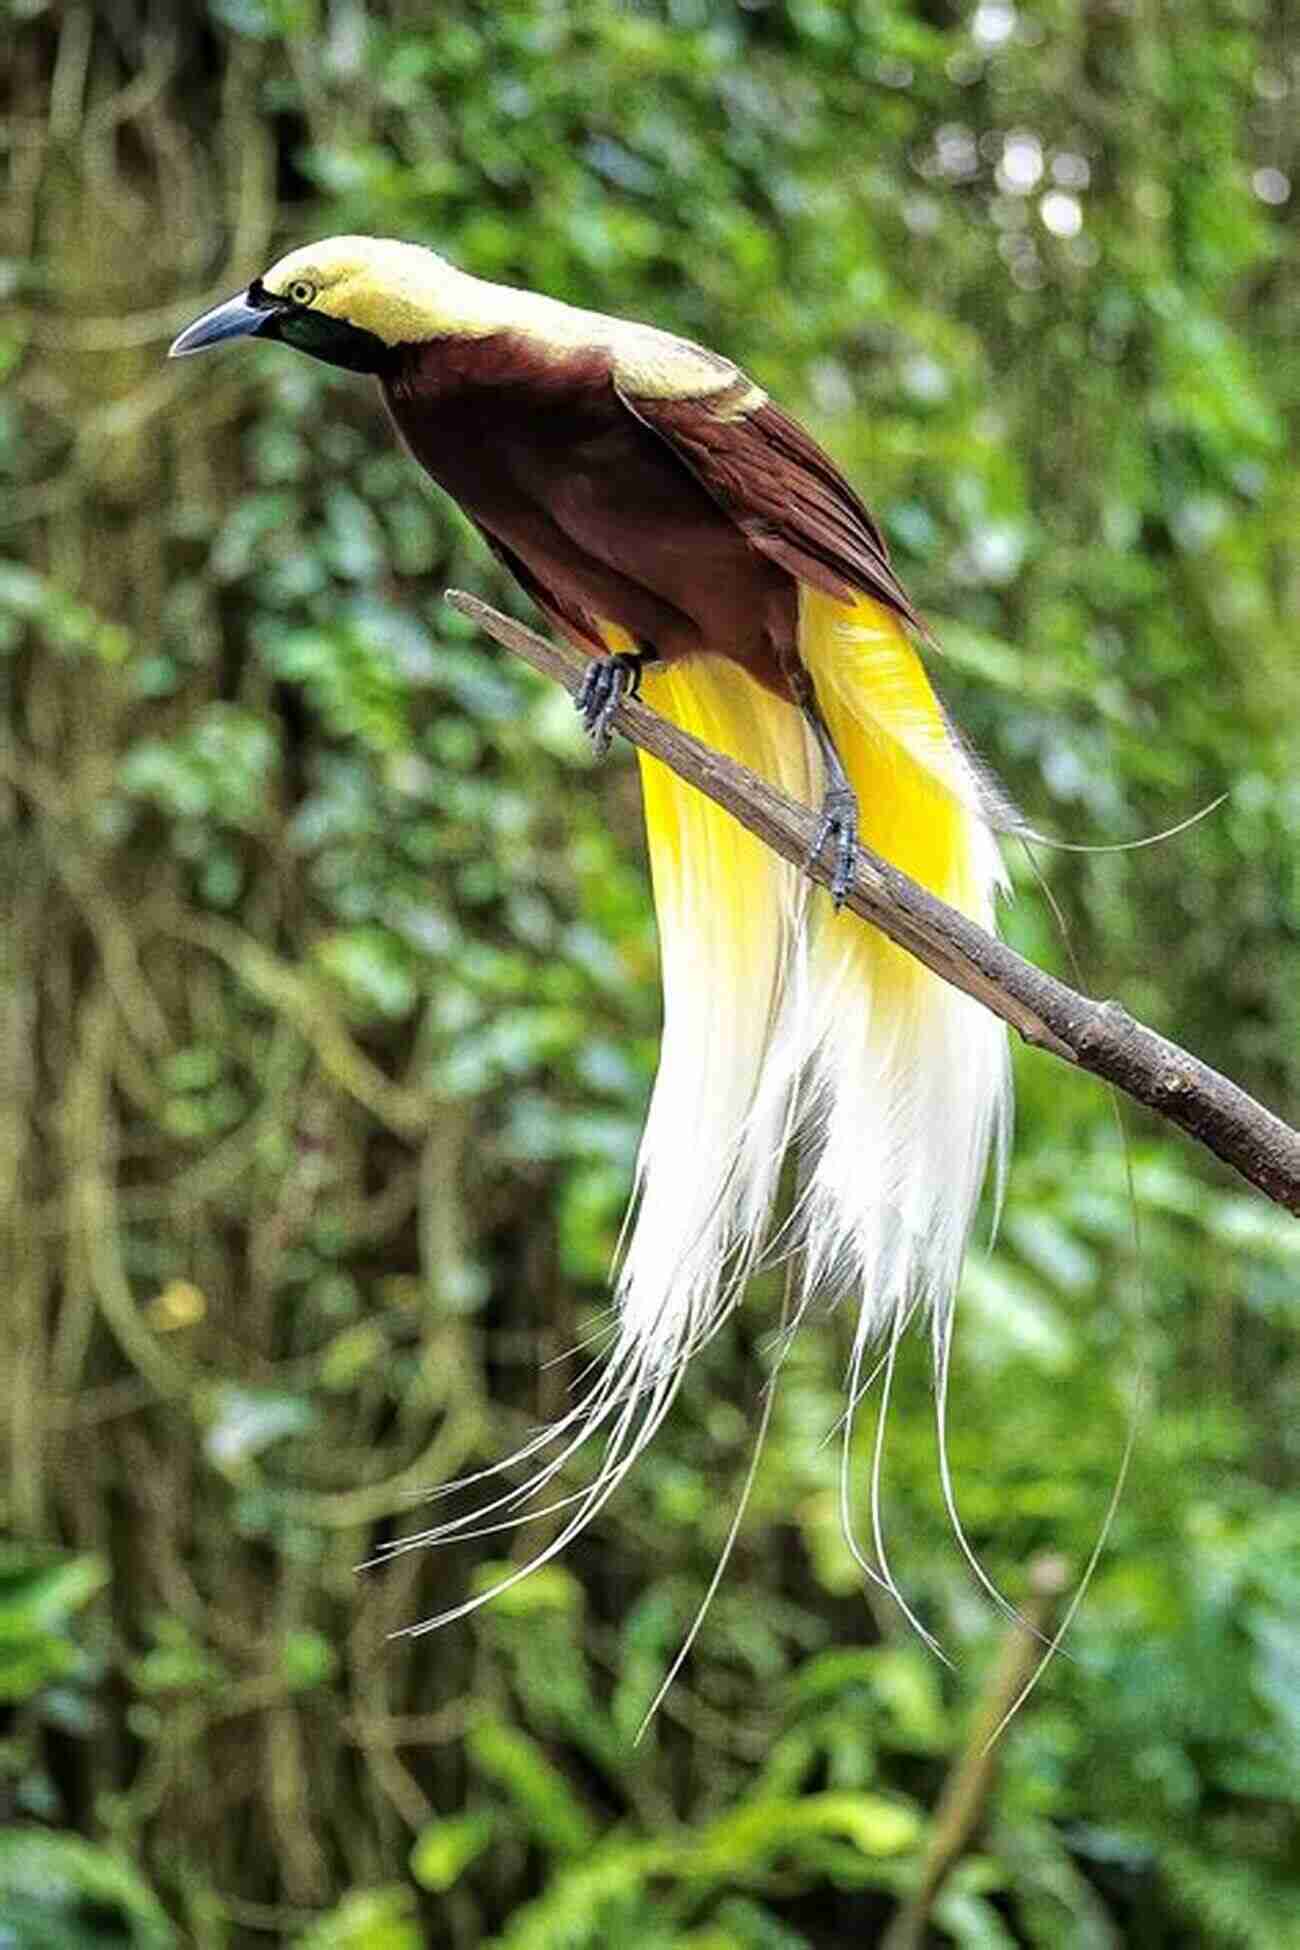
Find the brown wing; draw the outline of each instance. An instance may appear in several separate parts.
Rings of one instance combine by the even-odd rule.
[[[561,597],[548,587],[515,552],[480,523],[476,521],[474,525],[489,548],[536,604],[580,647],[590,647],[603,656],[608,650],[597,618]]]
[[[759,550],[798,578],[845,602],[863,593],[884,604],[920,630],[925,627],[890,566],[886,542],[874,518],[845,478],[809,434],[740,375],[734,388],[688,399],[635,396],[619,387],[619,397],[634,416],[665,441]],[[758,403],[746,408],[745,395],[755,395]]]

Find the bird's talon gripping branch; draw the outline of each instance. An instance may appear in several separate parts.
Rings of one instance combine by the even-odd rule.
[[[808,856],[809,868],[818,863],[827,840],[835,837],[835,859],[828,887],[835,907],[841,907],[851,886],[859,832],[859,806],[857,793],[843,763],[808,672],[798,663],[786,668],[793,695],[821,753],[825,780],[820,819]]]
[[[626,697],[638,696],[643,665],[649,659],[644,653],[620,653],[594,659],[588,666],[583,681],[575,697],[575,704],[598,755],[604,755],[611,741],[613,716],[620,702]]]
[[[809,853],[809,867],[818,863],[828,839],[835,840],[834,865],[829,883],[831,897],[836,909],[842,906],[852,883],[858,840],[858,808],[856,796],[851,789],[833,786],[824,795],[820,820]]]

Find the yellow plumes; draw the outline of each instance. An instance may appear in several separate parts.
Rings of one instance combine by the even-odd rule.
[[[803,740],[797,723],[788,728],[785,739],[773,739],[772,701],[735,666],[711,658],[659,672],[645,672],[642,693],[648,703],[679,727],[742,764],[767,770],[777,745],[789,747],[777,761],[785,772],[790,755],[802,755]],[[653,862],[665,857],[679,868],[686,843],[707,844],[715,857],[727,860],[726,889],[739,916],[752,911],[745,884],[768,879],[772,852],[723,808],[688,786],[669,768],[643,751],[640,756],[646,819]]]
[[[977,789],[970,768],[952,739],[922,663],[899,620],[883,606],[863,596],[850,607],[805,587],[801,592],[801,656],[814,678],[821,707],[859,800],[861,843],[973,918],[983,918],[988,898],[970,846],[971,813]],[[848,916],[842,916],[836,934],[851,935],[883,966],[908,979],[932,980],[912,956]]]
[[[904,1304],[928,1302],[939,1319],[948,1307],[989,1146],[1001,1129],[1007,1104],[1004,1034],[989,1016],[856,916],[841,912],[724,811],[658,762],[641,755],[646,821],[663,960],[665,1019],[661,1064],[639,1166],[641,1205],[619,1289],[625,1327],[635,1339],[652,1338],[663,1319],[691,1338],[716,1319],[760,1245],[785,1148],[799,1130],[809,1165],[790,1240],[802,1239],[808,1285],[862,1281],[864,1323],[882,1325]],[[991,926],[1001,863],[979,808],[979,780],[947,724],[919,657],[895,616],[867,597],[845,604],[801,588],[799,650],[859,802],[861,841],[983,926]],[[815,750],[800,713],[721,658],[706,656],[645,674],[644,696],[673,721],[811,806],[819,796]],[[632,647],[620,631],[606,630],[611,649]]]
[[[666,1415],[691,1355],[725,1318],[765,1248],[799,1255],[795,1315],[816,1291],[857,1294],[858,1310],[842,1435],[841,1514],[849,1544],[865,1572],[897,1595],[880,1525],[881,1458],[890,1378],[900,1333],[915,1309],[928,1310],[935,1329],[943,1486],[962,1544],[941,1437],[951,1300],[991,1144],[1000,1146],[1009,1104],[1005,1035],[999,1022],[851,914],[835,914],[828,897],[709,799],[653,758],[640,755],[663,976],[664,1018],[659,1067],[638,1158],[634,1211],[617,1284],[617,1332],[600,1375],[555,1426],[529,1439],[511,1460],[533,1465],[527,1482],[427,1535],[474,1535],[477,1524],[566,1511],[566,1520],[533,1563],[550,1560],[615,1491]],[[996,845],[979,815],[979,785],[899,624],[865,597],[849,607],[802,590],[799,647],[860,800],[863,840],[987,927],[1000,874]],[[674,722],[806,804],[816,806],[820,781],[815,747],[799,713],[719,655],[645,672],[645,699]],[[874,1566],[854,1536],[849,1475],[854,1417],[870,1340],[888,1334],[871,1491]],[[588,1488],[536,1506],[578,1449],[599,1433],[602,1459]],[[783,1165],[797,1136],[802,1155],[794,1209],[771,1240]],[[611,652],[636,647],[621,629],[602,626]],[[435,1622],[457,1617],[484,1601],[480,1594]]]
[[[865,845],[968,914],[984,904],[984,889],[974,886],[968,836],[974,781],[952,740],[920,658],[894,614],[864,596],[850,607],[806,587],[801,593],[801,653],[815,680],[822,709],[860,801],[860,838]],[[733,664],[706,659],[643,674],[642,694],[664,717],[775,783],[773,754],[782,772],[808,773],[806,738],[794,707],[777,702]],[[640,753],[645,812],[657,897],[681,859],[684,832],[728,860],[731,871],[719,877],[740,914],[753,914],[751,887],[766,876],[770,853],[763,843],[652,757]],[[904,972],[924,974],[915,959],[847,914],[840,924]],[[611,650],[633,650],[632,638],[608,623],[603,629]]]
[[[799,929],[802,877],[728,814],[654,758],[641,754],[646,824],[660,942],[665,1015],[660,1064],[638,1163],[639,1209],[619,1281],[620,1315],[627,1342],[671,1362],[714,1325],[731,1287],[761,1245],[763,1222],[780,1164],[784,1102],[772,1095],[760,1106],[765,1068]],[[806,799],[812,787],[807,745],[799,717],[722,657],[702,656],[669,668],[646,671],[643,686],[647,702],[707,744],[755,768],[792,795]],[[632,647],[622,632],[606,627],[611,650]]]

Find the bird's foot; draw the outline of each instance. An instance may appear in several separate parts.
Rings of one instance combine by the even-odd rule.
[[[594,659],[587,667],[581,686],[575,696],[575,704],[598,755],[607,752],[612,733],[612,717],[623,698],[638,695],[643,664],[648,660],[642,653],[616,653]]]
[[[822,803],[820,820],[809,852],[809,866],[817,863],[828,840],[833,838],[835,842],[834,863],[828,887],[834,906],[838,909],[843,903],[851,886],[858,839],[858,802],[853,789],[847,784],[833,784],[826,790]]]

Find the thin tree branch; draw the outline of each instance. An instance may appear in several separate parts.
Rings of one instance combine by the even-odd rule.
[[[1300,1216],[1300,1135],[1225,1076],[1134,1019],[1117,1002],[1092,1000],[1028,962],[875,854],[860,848],[846,905],[950,983],[970,994],[1017,1030],[1022,1038],[1109,1082],[1189,1133],[1277,1204]],[[817,817],[740,765],[674,726],[638,699],[620,703],[613,722],[630,739],[723,806],[774,850],[825,884],[827,865],[807,861]],[[574,692],[583,674],[580,658],[463,591],[448,591],[450,605],[542,673]]]
[[[984,1821],[993,1788],[997,1754],[996,1741],[1008,1712],[1013,1709],[1040,1654],[1040,1638],[1053,1606],[1068,1583],[1068,1568],[1058,1556],[1041,1556],[1030,1565],[1028,1599],[1022,1616],[1011,1624],[976,1707],[965,1747],[955,1760],[936,1805],[920,1865],[917,1884],[881,1939],[880,1950],[921,1950],[932,1909],[945,1881]]]

